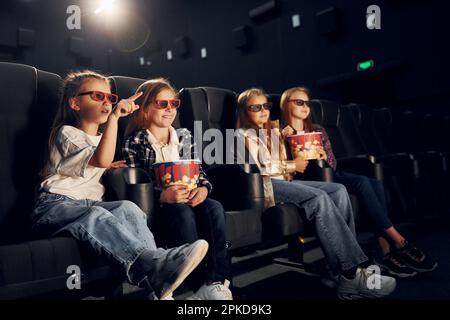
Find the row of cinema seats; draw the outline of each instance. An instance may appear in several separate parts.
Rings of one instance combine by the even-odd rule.
[[[429,218],[438,217],[446,218],[448,210],[444,200],[450,193],[450,189],[446,182],[449,177],[449,170],[450,130],[450,117],[384,108],[377,109],[360,104],[339,105],[335,102],[323,100],[312,100],[312,122],[322,125],[327,131],[337,160],[339,169],[376,178],[383,182],[388,197],[392,219],[396,222],[412,222],[419,224]],[[273,119],[280,119],[280,95],[272,93],[271,98],[274,103]],[[355,209],[362,209],[352,196]],[[325,175],[327,181],[333,180],[328,171]],[[326,169],[326,164],[322,164],[318,171]],[[308,170],[303,178],[308,178]]]
[[[227,143],[223,141],[223,149],[215,148],[214,140],[207,137],[206,131],[216,130],[221,133],[222,138],[226,136],[226,129],[234,129],[236,121],[236,94],[232,91],[216,88],[202,87],[200,88],[185,88],[180,91],[180,97],[182,105],[173,124],[175,128],[187,128],[194,134],[202,133],[203,139],[197,147],[199,154],[208,148],[215,149],[215,163],[203,163],[205,171],[213,185],[212,197],[222,203],[226,212],[226,235],[230,257],[236,252],[255,247],[265,242],[276,241],[288,241],[290,245],[291,258],[300,261],[302,257],[298,237],[303,232],[304,226],[301,209],[292,204],[282,204],[267,210],[263,210],[264,197],[262,179],[256,166],[247,165],[227,164],[226,153]],[[144,80],[125,77],[111,77],[113,89],[119,96],[124,97],[131,95]],[[118,146],[122,145],[125,129],[128,119],[123,119],[119,125],[119,137]],[[115,189],[117,198],[122,198],[126,190],[120,190]],[[114,172],[115,177],[120,181],[121,170]],[[141,200],[146,201],[145,197],[139,197],[137,204]],[[117,160],[122,157],[118,149]],[[151,217],[151,205],[148,212]]]
[[[1,151],[0,236],[0,299],[100,295],[112,298],[120,297],[124,278],[81,244],[65,236],[50,239],[31,239],[28,218],[33,208],[33,198],[34,188],[38,181],[38,171],[43,166],[47,139],[55,113],[61,84],[60,76],[23,65],[6,63],[0,63],[0,80],[5,84],[0,90],[1,148],[10,152]],[[302,262],[303,236],[309,235],[309,225],[303,220],[304,212],[293,204],[281,204],[267,210],[263,209],[263,192],[262,179],[256,167],[248,165],[218,164],[204,164],[209,178],[214,185],[212,196],[223,204],[226,211],[226,235],[230,256],[243,249],[256,248],[267,243],[289,243],[288,258],[295,262]],[[407,178],[418,182],[417,168],[427,168],[428,162],[415,162],[412,150],[392,150],[392,158],[382,152],[371,153],[361,129],[365,129],[362,118],[356,111],[363,110],[363,106],[344,107],[329,101],[316,100],[313,106],[314,122],[322,124],[328,131],[341,168],[373,176],[383,180],[388,188],[391,200],[406,211],[395,218],[401,222],[410,216],[403,199],[411,195],[397,182]],[[186,127],[193,132],[214,129],[222,132],[235,127],[236,113],[236,94],[230,90],[206,87],[181,89],[182,106],[174,123],[174,127]],[[147,173],[139,169],[116,169],[106,177],[107,199],[128,199],[137,203],[149,216],[150,227],[154,203],[152,196],[152,184]],[[135,78],[111,76],[112,91],[123,98],[130,96],[144,80]],[[79,265],[82,272],[81,290],[67,290],[66,283],[68,275],[65,271],[69,265]],[[332,173],[324,162],[317,162],[304,178],[332,181]],[[385,127],[395,129],[389,109],[377,110],[369,109],[372,119],[385,119]],[[119,137],[116,160],[121,159],[120,148],[128,118],[119,121]],[[380,121],[370,120],[374,125],[372,134],[377,133],[376,139],[383,139],[386,129],[379,130]],[[404,175],[393,175],[391,167],[402,167],[405,160],[408,165]],[[204,137],[199,152],[212,147],[211,141]],[[225,149],[216,151],[216,157],[225,163],[227,153]],[[275,104],[272,117],[279,118],[279,105]],[[357,199],[353,196],[355,211],[359,211]],[[194,128],[194,120],[200,121],[201,127]],[[275,102],[280,96],[272,95]],[[442,147],[439,151],[450,150]],[[438,153],[445,159],[444,153]]]
[[[0,299],[55,298],[79,298],[92,295],[116,298],[121,296],[124,277],[102,259],[94,255],[89,248],[66,235],[62,235],[49,239],[33,239],[30,230],[30,215],[33,209],[35,188],[39,181],[38,173],[45,162],[48,136],[56,112],[62,81],[60,76],[25,65],[0,62],[0,80],[3,85],[0,90],[1,149],[0,158],[1,189],[0,198]],[[292,247],[299,244],[297,240],[304,226],[300,211],[295,205],[285,204],[264,211],[262,179],[257,170],[250,166],[225,165],[209,167],[207,172],[214,185],[213,197],[220,200],[226,209],[226,234],[230,254],[240,249],[259,245],[266,240],[290,241]],[[233,128],[235,107],[235,94],[229,91],[224,95],[232,98],[230,107],[207,96],[209,92],[215,92],[212,88],[182,90],[184,108],[174,125],[189,127],[189,117],[202,120],[205,128]],[[136,202],[151,217],[153,208],[152,185],[147,173],[139,169],[122,169],[113,171],[106,179],[107,200],[128,199]],[[111,76],[112,90],[124,98],[130,96],[144,79]],[[67,283],[71,281],[68,266],[78,266],[81,271],[81,290],[68,290]],[[118,146],[122,144],[127,118],[120,120]],[[117,160],[121,157],[118,151]]]

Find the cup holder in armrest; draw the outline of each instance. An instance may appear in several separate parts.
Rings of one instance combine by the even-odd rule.
[[[142,169],[136,168],[126,168],[126,169],[122,171],[122,176],[127,185],[132,185],[137,184],[150,183],[152,182],[150,176],[148,172]]]
[[[125,183],[125,195],[126,199],[131,201],[138,205],[146,214],[150,217],[153,211],[154,205],[154,191],[153,184],[149,175],[146,171],[136,168],[129,168],[122,171],[122,176]]]
[[[150,217],[154,207],[154,188],[149,174],[145,170],[137,168],[123,168],[119,169],[111,170],[104,178],[105,185],[107,189],[107,200],[129,200],[133,202],[137,205]]]

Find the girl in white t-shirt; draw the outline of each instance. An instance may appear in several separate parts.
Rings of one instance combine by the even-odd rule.
[[[113,162],[116,144],[118,123],[119,119],[132,113],[140,107],[133,102],[141,96],[141,92],[119,102],[118,96],[111,93],[110,84],[106,77],[91,71],[70,73],[65,79],[62,98],[49,141],[49,159],[43,171],[44,177],[32,217],[32,227],[35,234],[42,237],[48,237],[68,233],[76,239],[89,245],[95,252],[109,260],[113,266],[119,265],[126,275],[130,283],[143,286],[160,299],[169,298],[172,293],[200,262],[207,252],[208,243],[204,240],[168,250],[157,248],[152,234],[146,225],[146,215],[134,203],[126,201],[102,202],[104,189],[99,180],[105,170],[126,166],[123,161]],[[103,133],[99,133],[99,125],[104,125]]]

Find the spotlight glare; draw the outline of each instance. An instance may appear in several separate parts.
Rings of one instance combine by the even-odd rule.
[[[94,12],[97,15],[104,11],[110,13],[114,10],[115,6],[115,0],[104,0],[102,3]]]

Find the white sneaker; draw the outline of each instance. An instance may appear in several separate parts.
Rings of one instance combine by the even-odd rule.
[[[233,300],[232,294],[229,288],[219,282],[217,282],[209,285],[205,284],[201,287],[199,289],[195,294],[187,298],[187,300]]]
[[[379,266],[371,266],[368,268],[358,268],[355,275],[354,279],[347,279],[343,276],[340,277],[340,281],[337,293],[339,298],[345,300],[352,300],[364,298],[380,298],[389,295],[395,290],[396,284],[395,278],[384,276],[379,273]]]

